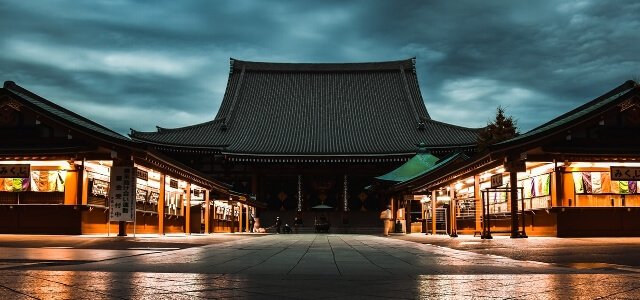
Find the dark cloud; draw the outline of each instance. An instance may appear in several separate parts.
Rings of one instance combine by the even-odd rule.
[[[13,81],[47,98],[126,135],[130,126],[138,130],[155,130],[155,125],[172,128],[207,121],[214,117],[226,85],[230,57],[245,60],[285,62],[363,62],[417,58],[418,75],[426,105],[434,119],[462,126],[480,127],[493,117],[498,104],[507,107],[507,113],[518,119],[521,129],[527,130],[596,97],[638,74],[640,46],[636,41],[638,36],[640,5],[634,1],[538,1],[530,2],[476,1],[250,1],[44,1],[37,4],[18,0],[7,0],[0,3],[0,28],[4,29],[0,41],[0,79]]]

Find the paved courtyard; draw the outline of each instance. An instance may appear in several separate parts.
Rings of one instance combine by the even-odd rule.
[[[353,299],[640,299],[640,268],[634,261],[616,260],[614,256],[587,255],[609,250],[599,248],[604,242],[616,248],[636,253],[638,239],[583,239],[579,240],[546,238],[514,239],[498,238],[489,242],[471,237],[450,238],[445,236],[427,236],[423,234],[399,235],[388,237],[370,235],[312,234],[284,235],[246,234],[229,234],[165,236],[144,235],[123,237],[105,236],[40,236],[0,235],[0,299]],[[567,255],[548,248],[562,248],[562,243],[575,248],[577,244],[583,249]],[[531,255],[536,260],[517,258],[517,252],[547,253],[544,257]],[[574,257],[581,261],[570,261],[565,257]],[[562,258],[550,259],[554,255]]]

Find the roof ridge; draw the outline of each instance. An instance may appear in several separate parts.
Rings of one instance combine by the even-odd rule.
[[[415,104],[408,85],[408,81],[403,67],[401,67],[400,70],[400,75],[402,78],[404,86],[405,91],[409,101],[410,106],[414,114],[414,115],[416,122],[420,123],[421,119],[419,115],[415,106]]]
[[[261,71],[287,71],[291,72],[310,71],[322,72],[337,71],[369,71],[392,70],[397,70],[401,68],[412,69],[415,73],[415,57],[407,59],[391,61],[347,63],[292,63],[268,62],[246,61],[230,58],[231,62],[230,66],[231,68],[230,72],[233,72],[233,69],[243,69]]]
[[[591,112],[589,109],[599,109],[604,106],[619,99],[619,98],[637,88],[635,84],[631,86],[628,85],[629,81],[626,82],[626,83],[607,93],[585,104],[580,106],[580,110],[575,109],[539,126],[515,137],[495,144],[493,145],[503,145],[507,144],[541,134],[542,133],[554,129],[559,126],[576,120]]]
[[[234,95],[233,96],[231,105],[226,115],[222,120],[223,120],[223,125],[222,129],[225,131],[231,118],[234,110],[237,103],[238,95],[243,83],[246,68],[243,65],[240,77],[234,91]],[[231,61],[231,66],[233,69],[233,61]]]
[[[167,128],[158,126],[156,126],[156,131],[141,131],[130,128],[131,132],[130,135],[133,134],[142,134],[155,133],[174,132],[203,126],[208,125],[212,123],[219,122],[223,121],[223,119],[215,119],[213,120],[212,120],[200,123],[182,127],[171,128]]]
[[[637,84],[632,80],[627,80],[627,81],[615,88],[596,98],[565,113],[560,115],[555,118],[536,127],[528,131],[529,132],[545,127],[549,125],[565,118],[577,112],[582,110],[586,107],[591,106],[594,104],[609,98],[626,90],[634,88]]]
[[[5,89],[17,95],[23,97],[19,94],[30,97],[50,107],[69,115],[82,121],[98,127],[109,132],[127,140],[131,140],[126,136],[121,134],[111,129],[80,115],[53,102],[44,98],[17,84],[13,81],[5,81],[3,87]]]
[[[432,119],[430,119],[422,118],[423,123],[425,121],[432,123],[441,125],[449,127],[454,128],[462,129],[472,131],[476,131],[484,129],[485,127],[472,128],[443,122]]]

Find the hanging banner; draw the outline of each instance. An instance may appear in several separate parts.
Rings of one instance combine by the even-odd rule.
[[[135,210],[137,169],[134,167],[129,167],[115,166],[111,168],[110,187],[110,214],[109,221],[126,221],[133,222],[135,217]]]

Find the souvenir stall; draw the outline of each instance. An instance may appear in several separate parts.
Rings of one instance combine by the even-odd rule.
[[[430,205],[433,212],[438,208],[437,201],[430,201],[445,191],[449,191],[451,211],[448,215],[452,220],[447,223],[456,227],[448,229],[450,234],[465,233],[488,238],[493,234],[506,234],[515,238],[533,235],[567,237],[594,236],[640,236],[640,193],[637,186],[640,179],[640,116],[640,87],[635,81],[629,81],[603,95],[534,129],[515,138],[492,145],[488,152],[445,169],[430,170],[416,178],[397,184],[391,188],[392,192],[419,195],[432,195],[423,202]],[[434,221],[430,232],[436,233]]]
[[[0,233],[73,234],[98,233],[110,234],[191,232],[195,226],[197,233],[202,231],[202,214],[199,210],[195,218],[191,218],[191,206],[202,207],[210,191],[214,191],[218,194],[228,194],[230,186],[216,181],[169,158],[160,153],[150,150],[146,146],[59,106],[11,82],[6,82],[0,92],[0,110],[4,116],[0,121],[0,130],[11,134],[4,135],[0,151]],[[127,169],[126,178],[120,178],[117,170]],[[196,190],[199,196],[191,200]],[[121,216],[126,214],[128,219],[123,221]],[[114,185],[114,173],[117,181]]]
[[[5,160],[0,161],[0,233],[24,233],[39,232],[43,233],[72,232],[78,232],[79,227],[76,202],[76,171],[68,161],[62,160],[43,161],[37,160]]]

